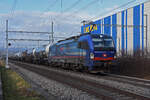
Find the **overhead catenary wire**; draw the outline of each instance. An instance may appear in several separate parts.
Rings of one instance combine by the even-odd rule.
[[[77,0],[77,1],[73,3],[70,7],[66,8],[63,13],[61,13],[55,16],[55,18],[57,18],[57,17],[61,15],[62,18],[58,19],[61,20],[60,19],[64,18],[64,19],[69,17],[74,16],[78,13],[79,13],[80,10],[87,8],[90,6],[91,6],[97,2],[97,0],[93,0],[86,5],[79,9],[70,14],[67,14],[69,15],[62,17],[64,16],[62,16],[64,12],[69,11],[69,10],[73,8],[81,2],[81,0]],[[82,19],[81,15],[77,15],[81,18],[79,19]],[[57,19],[54,20],[57,22],[60,22],[58,21],[57,20]],[[82,0],[82,1],[83,1],[84,0]]]
[[[13,17],[15,9],[16,9],[17,1],[18,0],[14,0],[14,1],[11,8],[9,19]],[[45,11],[51,10],[50,9],[54,6],[55,6],[58,0],[55,0],[54,3],[50,4],[52,5],[48,5],[50,6],[46,8]],[[42,33],[40,32],[33,32],[36,33]],[[26,32],[24,33],[28,33],[30,32]],[[22,31],[19,32],[22,33]],[[55,37],[58,38],[60,37]],[[29,38],[28,40],[30,41]],[[61,36],[60,38],[62,38]],[[14,32],[15,32],[15,31],[14,30]],[[17,31],[16,30],[16,32],[17,32]],[[46,31],[46,33],[47,33],[47,32]],[[35,39],[35,41],[36,41],[36,40]]]
[[[61,2],[61,14],[62,12],[63,2],[64,1],[60,0]]]
[[[61,0],[61,13],[59,13],[58,15],[55,16],[55,18],[56,18],[61,15],[62,16],[63,15],[63,12],[69,11],[70,9],[74,8],[81,0],[78,0],[70,6],[63,11],[62,13],[62,4],[63,4],[63,1]],[[60,22],[55,19],[55,21],[57,26],[57,29],[59,30],[58,28],[60,24],[58,26],[58,23]],[[58,22],[58,23],[57,23]]]
[[[98,2],[96,1],[98,0],[93,0],[87,4],[79,9],[74,11],[74,12],[71,13],[65,16],[61,16],[62,18],[58,20],[61,20],[63,18],[64,19],[68,19],[68,17],[75,16],[77,16],[75,15],[81,11],[81,10],[89,7]],[[79,0],[74,3],[76,5],[80,3],[78,2],[82,0]],[[59,16],[63,14],[59,14],[56,16],[54,17],[57,18]],[[81,15],[78,15],[80,19],[82,19]],[[54,20],[57,22],[60,22],[56,20],[58,19],[56,19]],[[70,6],[71,10],[73,7]],[[63,10],[66,11],[68,10]],[[72,3],[72,5],[73,5],[73,4]]]
[[[12,7],[10,11],[10,18],[13,17],[17,4],[17,0],[14,0],[13,5],[12,3]]]
[[[89,20],[92,20],[100,16],[101,15],[102,16],[109,13],[110,12],[111,12],[120,8],[122,8],[130,4],[135,2],[135,0],[133,0],[131,1],[126,3],[118,7],[115,7],[115,8],[103,13],[102,13],[98,16],[90,18]],[[85,7],[87,6],[83,7],[76,11],[72,13],[67,16],[63,17],[65,18],[69,18],[67,17],[74,16],[75,16],[73,13],[77,14],[79,10],[80,11],[82,9],[87,8]],[[103,2],[103,0],[100,1]],[[79,17],[81,18],[80,15]],[[89,2],[89,4],[90,4],[90,3]],[[71,16],[69,16],[69,15],[70,15]]]
[[[62,11],[65,12],[66,12],[70,10],[76,6],[78,4],[80,4],[78,3],[84,0],[78,0],[72,4],[70,5],[72,6],[70,6],[64,10]],[[54,17],[60,16],[61,15],[62,17],[62,13],[59,14]],[[62,9],[62,0],[61,1],[61,11]]]
[[[45,12],[49,11],[51,9],[56,5],[59,0],[52,0],[54,1],[50,3],[46,9],[44,9],[43,14],[42,12],[39,16],[41,17],[44,13],[45,15]],[[37,33],[44,34],[42,33],[51,34],[51,32],[30,32],[22,31],[25,33]],[[17,31],[21,33],[23,32],[19,31]]]
[[[51,9],[57,4],[58,0],[56,0],[46,8],[43,13],[50,10]]]
[[[39,16],[39,17],[43,17],[41,16],[45,14],[45,12],[46,12],[53,8],[57,3],[59,0],[55,0],[49,4],[48,7],[47,7],[43,10],[44,11],[40,13]],[[23,26],[28,26],[29,25],[25,25]],[[25,28],[27,27],[23,27]],[[50,0],[50,1],[51,1],[52,0]]]
[[[64,12],[68,11],[72,9],[76,6],[82,1],[84,0],[78,0],[72,4],[70,5],[72,6],[70,6],[63,11]]]
[[[120,6],[110,10],[110,11],[105,12],[100,14],[101,15],[108,14],[108,13],[118,9],[121,8],[122,8],[129,5],[136,2],[134,1],[136,0],[132,0],[132,1],[126,3]],[[90,19],[90,20],[95,18],[96,17]],[[103,2],[102,0],[101,2]],[[76,11],[75,13],[77,13]],[[66,16],[65,15],[65,17],[66,17]]]
[[[43,17],[41,16],[45,14],[45,12],[46,12],[53,8],[57,3],[59,0],[53,0],[53,2],[50,0],[52,2],[44,9],[42,10],[44,11],[39,14],[39,17]],[[24,27],[25,25],[24,29],[28,28],[26,27],[29,26],[27,22],[27,26],[25,23]],[[45,19],[41,19],[41,23],[44,22],[42,21],[46,19],[44,18]]]
[[[71,13],[64,17],[64,18],[68,18],[69,17],[74,16],[78,13],[83,9],[85,9],[89,7],[98,2],[97,0],[93,0],[87,4],[79,9]],[[81,15],[77,15],[81,18],[82,18]]]
[[[61,15],[62,18],[67,19],[68,19],[68,16],[70,18],[72,16],[76,16],[77,14],[78,13],[83,9],[87,8],[91,6],[97,2],[99,2],[97,0],[93,0],[87,4],[79,9],[74,11],[74,12],[71,13],[66,15],[67,16],[62,16],[62,14],[59,14],[55,16],[56,18]],[[82,0],[79,0],[77,1],[71,5],[75,4],[76,5],[80,3],[78,2]],[[68,8],[72,9],[73,8],[75,7],[70,7],[72,6],[69,7],[66,9],[63,11],[67,11]],[[80,16],[78,17],[82,19],[81,15],[77,15]]]
[[[89,19],[89,20],[93,20],[101,16],[103,16],[110,13],[111,12],[112,12],[116,10],[127,6],[131,4],[136,2],[136,0],[131,0],[133,1],[130,1],[118,7],[116,7],[108,11],[103,12],[96,16]]]
[[[70,5],[72,6],[70,6],[64,10],[63,11],[62,13],[62,7],[61,9],[61,13],[60,13],[54,17],[57,17],[61,15],[62,17],[64,12],[65,13],[72,9],[76,6],[82,1],[84,0],[78,0],[72,4]],[[62,0],[61,2],[61,7],[62,5]]]

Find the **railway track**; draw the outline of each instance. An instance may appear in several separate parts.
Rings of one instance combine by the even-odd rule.
[[[59,69],[47,68],[46,67],[32,64],[30,64],[19,62],[12,61],[11,63],[13,63],[16,65],[31,71],[41,75],[49,79],[51,79],[61,83],[64,84],[68,85],[74,88],[78,89],[87,93],[94,96],[100,100],[150,100],[150,82],[145,80],[141,80],[139,79],[122,76],[112,75],[111,74],[104,76],[95,75],[83,74],[78,72],[66,71],[63,70],[63,71]]]
[[[134,77],[123,76],[111,74],[105,74],[108,75],[110,80],[112,79],[113,80],[127,83],[139,86],[147,88],[150,88],[150,80],[142,79]]]

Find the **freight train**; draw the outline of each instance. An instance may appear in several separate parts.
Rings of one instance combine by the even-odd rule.
[[[110,67],[112,67],[112,65],[115,65],[116,51],[114,43],[112,37],[107,35],[101,34],[94,34],[86,33],[78,36],[74,36],[66,39],[65,40],[61,40],[56,43],[52,45],[47,46],[46,51],[43,50],[45,49],[33,49],[33,52],[29,54],[27,52],[26,56],[27,54],[26,58],[32,62],[38,62],[39,65],[42,62],[50,64],[48,65],[56,66],[60,66],[63,68],[65,68],[75,70],[79,70],[83,71],[84,70],[92,72],[107,71],[109,71]]]

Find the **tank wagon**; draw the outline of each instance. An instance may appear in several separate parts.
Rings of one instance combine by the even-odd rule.
[[[40,47],[38,48],[34,48],[32,52],[33,58],[32,59],[33,63],[42,64],[47,63],[45,61],[47,60],[44,58],[48,58],[46,56],[45,48],[44,47]]]
[[[20,52],[15,53],[12,57],[11,55],[10,59],[20,61],[22,56],[21,54],[23,53]]]
[[[59,41],[55,44],[51,45],[49,49],[49,53],[48,60],[50,64],[58,66],[60,65],[65,68],[73,69],[78,70],[87,70],[92,72],[103,71],[108,71],[110,66],[114,64],[115,64],[115,58],[116,52],[113,40],[111,36],[100,34],[93,34],[87,33],[77,36],[76,36]]]

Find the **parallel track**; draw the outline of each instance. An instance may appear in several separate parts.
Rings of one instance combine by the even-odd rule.
[[[108,75],[110,80],[112,79],[113,80],[127,83],[132,84],[138,86],[145,87],[146,88],[150,88],[150,80],[142,79],[134,77],[123,76],[119,75],[111,74],[105,74]]]
[[[19,62],[12,62],[16,65],[24,68],[34,72],[48,78],[56,81],[70,86],[86,92],[92,95],[93,95],[98,98],[104,100],[150,100],[150,96],[145,95],[141,94],[138,94],[126,91],[113,87],[108,86],[103,84],[99,84],[98,82],[84,79],[79,76],[80,77],[74,77],[74,76],[62,73],[58,72],[60,71],[46,70],[49,68],[45,68],[42,66],[36,65],[23,63]],[[113,75],[103,76],[90,75],[88,76],[95,78],[93,77],[104,79],[111,81],[113,81],[122,82],[134,85],[141,87],[148,88],[150,88],[149,86],[150,82],[148,81],[141,80],[135,79],[125,77],[125,78]],[[136,83],[137,81],[137,85]],[[148,85],[145,85],[146,84]]]

